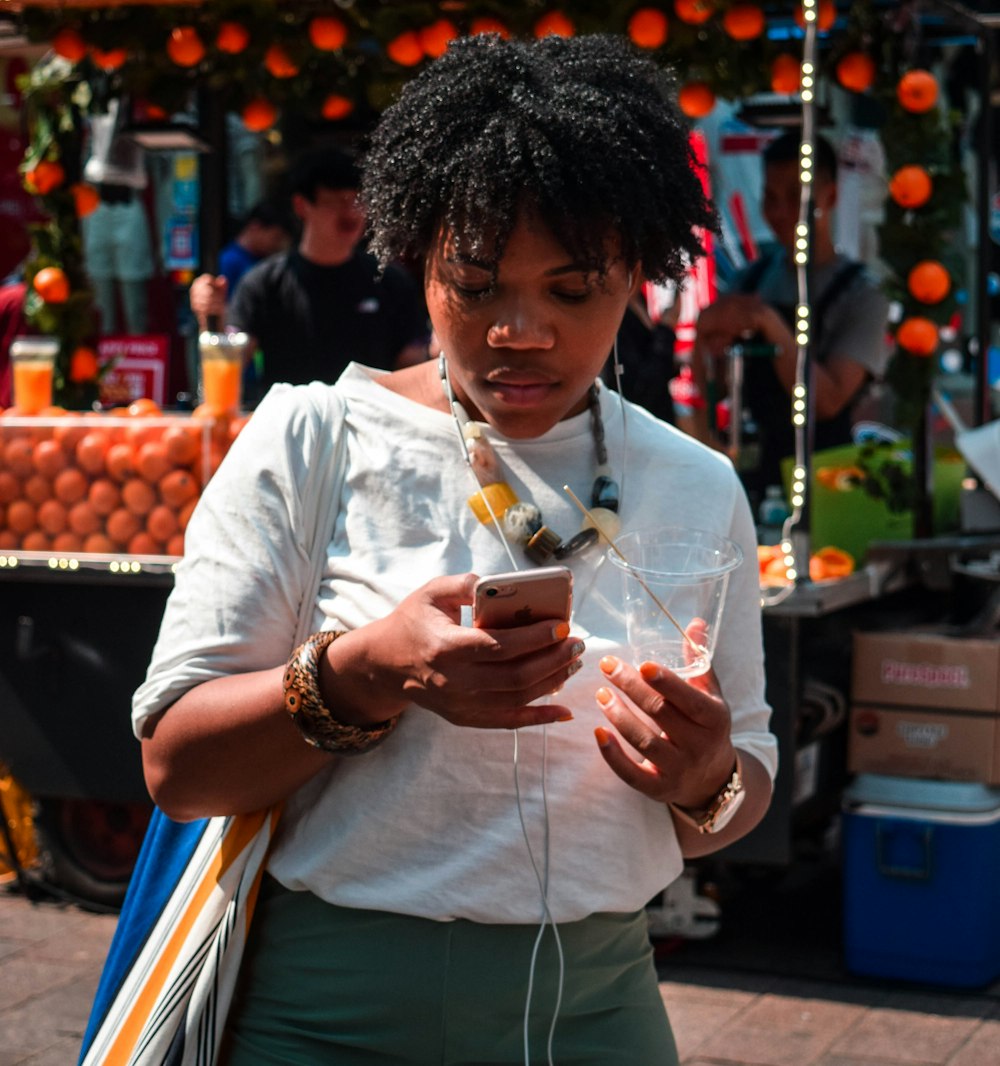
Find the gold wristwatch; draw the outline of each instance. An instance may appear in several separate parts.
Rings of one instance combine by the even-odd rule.
[[[712,834],[719,831],[730,822],[745,798],[745,792],[739,755],[737,754],[732,774],[721,790],[705,809],[694,810],[674,804],[670,805],[672,810],[681,821],[693,827],[701,834]]]

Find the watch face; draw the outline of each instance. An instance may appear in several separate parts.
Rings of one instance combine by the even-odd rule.
[[[733,792],[728,791],[721,799],[715,810],[710,813],[703,827],[701,832],[710,833],[717,832],[727,825],[739,808],[746,795],[740,783],[737,791]]]

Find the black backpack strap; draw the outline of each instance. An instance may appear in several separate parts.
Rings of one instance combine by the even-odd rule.
[[[853,283],[861,274],[865,268],[863,263],[856,261],[851,261],[846,263],[840,268],[815,304],[812,313],[812,317],[818,337],[822,332],[824,319],[828,310],[840,296],[848,290]]]

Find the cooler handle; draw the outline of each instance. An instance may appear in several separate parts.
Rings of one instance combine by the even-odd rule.
[[[925,825],[919,829],[899,823],[880,823],[876,825],[876,860],[878,872],[888,877],[915,880],[930,880],[932,872],[932,844],[933,828]],[[910,863],[902,863],[898,861],[890,861],[890,850],[889,845],[892,837],[907,833],[918,841],[921,853],[918,859]]]

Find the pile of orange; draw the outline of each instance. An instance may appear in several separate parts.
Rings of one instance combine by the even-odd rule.
[[[206,413],[199,410],[190,418],[164,415],[152,400],[138,400],[128,408],[103,414],[72,415],[58,408],[47,409],[32,425],[9,423],[6,416],[19,414],[15,407],[0,415],[0,550],[147,556],[182,556],[185,529],[203,487],[248,417],[208,421]]]
[[[812,553],[809,563],[809,576],[812,581],[824,581],[840,579],[853,573],[856,565],[853,557],[848,552],[833,546],[825,546]],[[787,572],[784,550],[778,545],[759,545],[757,550],[759,570],[759,582],[761,587],[771,587],[784,586],[792,584]]]

